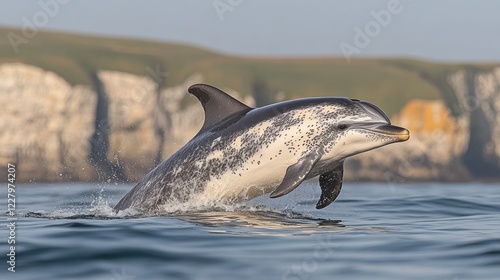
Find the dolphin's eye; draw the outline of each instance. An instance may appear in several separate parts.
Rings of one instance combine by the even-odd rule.
[[[345,124],[339,124],[338,127],[339,130],[345,130],[347,127],[347,125]]]

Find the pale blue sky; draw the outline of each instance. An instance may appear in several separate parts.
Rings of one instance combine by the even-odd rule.
[[[167,1],[96,0],[66,0],[67,4],[61,4],[53,17],[49,15],[45,29],[112,36],[143,38],[165,41],[183,42],[231,54],[295,56],[314,55],[343,56],[340,46],[343,42],[356,47],[354,40],[356,26],[363,30],[374,19],[370,11],[388,10],[387,6],[392,0],[346,0],[342,1],[330,0],[301,1],[295,0],[174,0]],[[397,56],[446,61],[500,61],[500,1],[492,0],[467,1],[463,0],[399,0],[398,14],[392,14],[387,26],[372,26],[373,38],[351,57],[376,56]],[[44,11],[39,3],[52,2],[57,0],[19,1],[1,1],[0,16],[0,25],[23,26],[23,17],[34,23],[34,15]],[[215,5],[229,10],[217,13]]]

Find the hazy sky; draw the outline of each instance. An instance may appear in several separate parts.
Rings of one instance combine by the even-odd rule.
[[[46,29],[112,36],[143,38],[165,41],[183,42],[233,54],[256,55],[328,55],[343,56],[342,48],[353,57],[372,56],[399,56],[449,61],[500,61],[500,1],[494,0],[470,1],[462,0],[356,0],[317,0],[313,1],[281,0],[173,0],[169,1],[95,0],[62,0],[16,1],[1,1],[0,16],[0,25],[22,27],[25,21]],[[39,3],[53,3],[45,8]],[[69,3],[53,5],[57,1]]]

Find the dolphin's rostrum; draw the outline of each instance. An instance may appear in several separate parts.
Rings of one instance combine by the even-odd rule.
[[[115,210],[123,210],[129,208],[149,212],[160,211],[167,206],[176,203],[192,202],[209,204],[215,201],[239,201],[249,199],[270,192],[272,198],[283,196],[296,188],[306,179],[320,176],[319,181],[322,192],[316,208],[324,208],[334,201],[341,191],[343,176],[343,163],[347,157],[393,143],[409,140],[409,130],[391,125],[389,118],[382,110],[371,103],[354,99],[333,97],[297,99],[257,108],[248,107],[217,88],[204,84],[195,84],[187,90],[200,101],[205,111],[205,121],[199,133],[184,146],[150,172],[128,193],[115,205]]]

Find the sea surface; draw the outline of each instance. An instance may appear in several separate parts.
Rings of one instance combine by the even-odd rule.
[[[181,210],[157,216],[117,215],[110,209],[134,184],[71,183],[59,184],[18,184],[16,188],[15,273],[9,272],[7,239],[10,233],[6,204],[2,203],[1,230],[0,279],[114,279],[118,280],[141,279],[343,279],[500,279],[500,184],[362,184],[346,183],[338,200],[325,209],[316,210],[314,206],[319,196],[319,186],[314,182],[307,182],[285,197],[272,200],[264,196],[239,205],[224,205],[211,209]],[[6,184],[2,192],[7,201]]]

